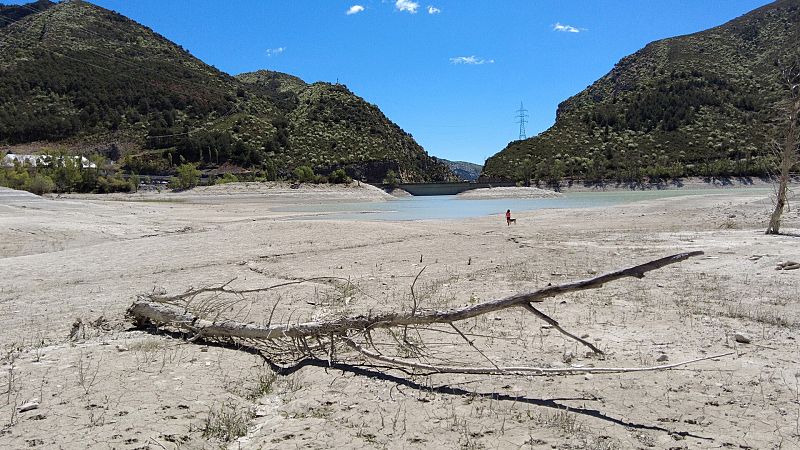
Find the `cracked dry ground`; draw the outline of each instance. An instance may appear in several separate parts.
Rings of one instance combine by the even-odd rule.
[[[779,262],[800,259],[800,240],[795,237],[762,235],[770,202],[744,190],[735,194],[680,197],[599,209],[545,210],[520,214],[516,226],[507,227],[500,216],[452,221],[396,222],[297,220],[250,202],[159,203],[92,200],[46,201],[0,208],[0,314],[4,325],[0,332],[0,448],[101,448],[397,448],[800,448],[800,370],[798,346],[800,271],[774,270]],[[280,299],[275,315],[282,321],[411,307],[410,284],[425,266],[416,288],[423,308],[458,306],[601,273],[683,251],[701,249],[706,255],[652,273],[642,280],[622,280],[595,290],[550,299],[540,306],[566,328],[588,339],[608,353],[602,361],[522,311],[498,312],[463,325],[475,338],[480,354],[450,333],[424,337],[432,358],[486,365],[486,357],[497,363],[540,366],[647,366],[734,351],[734,355],[663,372],[567,377],[522,377],[435,375],[413,377],[398,371],[307,366],[285,377],[272,373],[259,357],[231,349],[194,344],[132,328],[123,315],[137,294],[163,288],[171,293],[230,280],[240,289],[320,276],[348,278],[359,290],[342,298],[322,283],[304,284],[248,299],[249,315],[257,321]],[[39,407],[21,413],[18,408],[34,398]],[[800,223],[795,211],[785,216],[788,227]],[[749,345],[735,341],[735,332],[751,338]]]

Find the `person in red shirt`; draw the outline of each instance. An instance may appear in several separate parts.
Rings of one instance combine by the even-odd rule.
[[[516,223],[516,219],[511,218],[511,213],[509,208],[506,212],[506,217],[507,225],[510,226],[511,222]]]

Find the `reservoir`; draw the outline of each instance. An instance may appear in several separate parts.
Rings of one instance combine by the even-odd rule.
[[[318,219],[399,221],[457,219],[498,215],[504,216],[505,210],[510,209],[513,213],[543,209],[552,209],[605,207],[634,202],[684,196],[740,194],[744,191],[767,198],[772,194],[772,188],[751,188],[672,190],[628,191],[580,192],[567,193],[557,198],[527,199],[514,198],[502,199],[463,199],[453,195],[404,197],[381,202],[333,203],[284,206],[276,208],[275,211],[305,213],[296,220]]]

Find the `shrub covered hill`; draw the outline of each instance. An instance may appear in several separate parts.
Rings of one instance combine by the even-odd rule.
[[[518,180],[535,179],[550,182],[561,178],[636,180],[653,177],[764,175],[771,167],[771,141],[776,135],[781,100],[787,95],[779,79],[779,61],[796,55],[800,41],[800,0],[779,0],[718,27],[694,34],[657,41],[618,62],[610,72],[583,91],[559,104],[555,124],[537,137],[512,142],[503,150],[486,161],[483,177]]]
[[[478,179],[484,166],[478,164],[462,161],[452,161],[441,159],[451,170],[459,180],[466,181],[474,181]]]
[[[428,156],[424,150],[411,136],[391,121],[375,106],[355,95],[343,85],[319,82],[308,85],[297,77],[276,72],[262,70],[238,75],[237,80],[256,88],[279,108],[282,119],[274,120],[273,124],[277,129],[277,140],[267,144],[266,150],[271,154],[276,154],[287,165],[304,164],[326,173],[343,166],[351,176],[362,177],[371,180],[382,180],[388,171],[394,171],[402,180],[411,181],[453,180],[454,176],[442,161]],[[237,121],[237,126],[249,133],[257,133],[258,125],[244,121]]]
[[[391,169],[401,181],[441,181],[454,176],[444,164],[429,156],[411,137],[383,115],[378,108],[353,94],[344,86],[325,83],[308,84],[290,75],[262,72],[232,77],[197,59],[181,47],[124,16],[81,0],[56,3],[41,1],[23,6],[0,6],[0,148],[47,146],[65,148],[85,153],[99,152],[116,157],[120,152],[122,167],[141,174],[169,174],[182,162],[198,162],[201,168],[236,165],[273,177],[290,174],[297,167],[308,166],[321,175],[342,167],[353,177],[381,182]]]

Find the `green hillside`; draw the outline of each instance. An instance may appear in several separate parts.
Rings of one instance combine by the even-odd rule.
[[[483,173],[485,177],[517,180],[534,179],[549,181],[563,178],[637,180],[647,177],[714,176],[764,176],[773,164],[769,142],[776,136],[776,120],[785,91],[779,82],[777,61],[796,54],[800,40],[800,0],[780,0],[718,27],[698,33],[654,42],[632,55],[622,59],[609,73],[583,91],[559,104],[555,125],[537,137],[511,143],[503,150],[487,160]]]
[[[13,23],[31,14],[39,12],[51,7],[54,3],[47,0],[38,0],[37,2],[24,5],[6,5],[0,4],[0,29]]]
[[[30,5],[2,7],[0,14],[5,25],[0,42],[0,147],[36,143],[43,147],[56,147],[85,154],[122,152],[121,167],[142,174],[169,174],[181,163],[194,162],[207,169],[230,163],[272,176],[289,175],[297,166],[307,165],[320,174],[344,167],[352,176],[380,182],[391,168],[407,181],[444,180],[451,175],[444,165],[429,156],[412,138],[370,105],[343,87],[321,83],[310,85],[291,75],[271,73],[268,78],[244,74],[240,80],[202,62],[177,45],[145,27],[121,15],[83,1],[53,3],[42,1]]]
[[[240,81],[263,89],[263,94],[281,108],[286,120],[279,125],[287,131],[287,139],[270,147],[268,152],[288,166],[307,165],[326,173],[338,168],[344,168],[355,178],[382,179],[390,169],[398,174],[402,180],[411,181],[444,180],[451,179],[452,175],[446,165],[431,157],[414,140],[411,136],[387,118],[377,106],[370,104],[347,89],[344,85],[318,82],[309,85],[294,76],[268,71],[260,71],[236,76]]]

